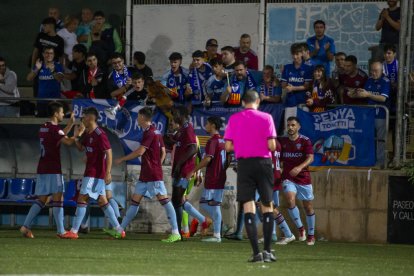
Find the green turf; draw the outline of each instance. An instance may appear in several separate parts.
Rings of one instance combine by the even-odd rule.
[[[246,261],[250,254],[250,248],[247,241],[225,241],[220,244],[210,244],[202,243],[196,238],[173,244],[165,244],[158,240],[165,236],[128,233],[126,240],[109,240],[102,232],[93,232],[87,235],[82,235],[79,240],[59,240],[52,231],[44,230],[34,230],[36,238],[32,240],[22,238],[17,230],[0,230],[0,273],[7,274],[116,274],[155,275],[275,275],[414,275],[414,246],[402,245],[373,245],[349,243],[318,242],[314,247],[310,247],[303,243],[296,242],[287,246],[274,246],[278,259],[277,263],[265,264],[248,264]]]

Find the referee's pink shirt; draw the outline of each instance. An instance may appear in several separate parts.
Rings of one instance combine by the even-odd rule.
[[[230,118],[225,131],[224,139],[233,142],[236,159],[243,158],[271,158],[271,153],[268,147],[268,140],[275,138],[277,136],[273,119],[271,115],[254,109],[247,109],[232,115]]]

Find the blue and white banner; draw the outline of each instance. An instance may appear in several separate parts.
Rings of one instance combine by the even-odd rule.
[[[77,119],[81,116],[83,108],[91,106],[96,107],[99,113],[98,123],[116,134],[119,138],[123,147],[125,154],[129,154],[140,146],[140,142],[142,139],[143,132],[136,120],[138,115],[138,111],[143,107],[136,102],[127,101],[122,109],[117,112],[114,120],[105,116],[105,110],[116,105],[118,101],[114,100],[93,99],[95,100],[73,99],[73,110]],[[211,108],[207,109],[202,107],[193,109],[193,113],[191,118],[196,134],[199,138],[203,147],[209,137],[205,130],[205,124],[209,116],[218,116],[222,118],[224,123],[221,133],[224,134],[225,127],[231,115],[242,110],[242,107],[232,108],[227,108],[220,104],[216,104]],[[269,113],[273,116],[276,128],[280,128],[284,110],[283,104],[265,104],[260,107],[260,110]],[[157,108],[153,118],[153,123],[159,131],[164,134],[167,127],[167,117]],[[139,165],[140,163],[139,159],[128,161],[128,164]]]
[[[375,142],[375,108],[342,106],[325,112],[315,113],[306,112],[300,109],[297,110],[297,115],[301,123],[301,128],[300,133],[310,138],[312,142],[315,154],[312,166],[348,166],[365,167],[374,166],[376,161]]]
[[[118,111],[114,120],[108,118],[105,114],[105,109],[115,106],[118,102],[115,100],[110,100],[96,99],[92,100],[86,99],[73,99],[73,110],[77,118],[81,116],[83,108],[91,106],[96,107],[99,113],[98,123],[112,131],[118,136],[120,140],[126,155],[137,149],[140,145],[140,141],[142,140],[143,130],[137,123],[138,111],[145,106],[140,105],[136,102],[127,101],[121,110]],[[162,112],[156,109],[153,118],[153,123],[161,133],[165,133],[167,125],[167,118]],[[141,164],[139,159],[133,159],[126,164],[137,165]]]

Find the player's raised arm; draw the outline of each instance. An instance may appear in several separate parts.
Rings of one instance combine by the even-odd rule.
[[[74,125],[75,121],[74,113],[72,112],[69,120],[67,125],[64,129],[63,132],[64,130],[65,135],[69,135],[68,134],[71,130]]]
[[[78,133],[77,137],[76,135],[75,144],[76,146],[79,151],[84,151],[84,146],[82,144],[82,135],[85,131],[85,127],[83,123],[82,122],[79,126],[75,126],[75,133]]]
[[[76,142],[82,135],[85,129],[86,128],[81,129],[80,127],[76,126],[75,127],[74,135],[71,137],[66,136],[61,139],[60,142],[68,146],[69,146]]]

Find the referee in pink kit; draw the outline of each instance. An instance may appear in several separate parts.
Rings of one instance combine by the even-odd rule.
[[[255,90],[250,90],[245,93],[242,99],[244,110],[235,114],[230,117],[225,133],[224,138],[226,141],[225,147],[228,152],[234,151],[238,162],[237,169],[237,200],[242,204],[245,215],[244,220],[247,234],[253,250],[253,256],[247,261],[252,262],[273,262],[277,260],[271,252],[271,239],[274,220],[273,213],[272,198],[274,178],[272,167],[271,152],[276,150],[276,132],[274,122],[271,115],[257,110],[260,103],[260,99],[258,94]],[[260,252],[258,244],[257,231],[255,220],[255,193],[256,189],[259,193],[262,205],[263,221],[264,251]]]

